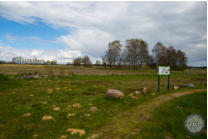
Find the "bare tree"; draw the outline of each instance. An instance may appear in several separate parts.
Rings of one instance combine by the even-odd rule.
[[[187,64],[187,58],[184,52],[180,50],[177,50],[177,62],[176,62],[178,67],[182,69],[186,68]]]

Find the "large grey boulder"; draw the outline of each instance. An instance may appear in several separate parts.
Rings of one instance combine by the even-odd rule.
[[[109,98],[120,99],[124,97],[124,95],[120,90],[114,89],[108,89],[106,93],[106,96]]]

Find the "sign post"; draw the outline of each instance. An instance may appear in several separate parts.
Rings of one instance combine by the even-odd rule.
[[[168,90],[169,92],[169,88],[170,76],[170,67],[168,66],[159,66],[158,71],[158,93],[160,90],[160,75],[168,75]]]

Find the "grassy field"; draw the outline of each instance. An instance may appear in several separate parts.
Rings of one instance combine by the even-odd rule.
[[[2,64],[0,67],[0,122],[0,138],[5,139],[26,139],[34,137],[44,139],[59,138],[65,135],[69,138],[86,138],[90,136],[107,124],[111,119],[111,118],[132,108],[140,105],[161,95],[176,92],[172,89],[167,93],[167,77],[161,77],[161,92],[157,94],[157,72],[153,70],[134,70],[104,69],[100,67],[92,67],[88,68],[84,67],[62,66],[25,65],[14,65]],[[191,83],[195,85],[194,89],[206,89],[207,83],[207,77],[206,70],[188,70],[184,71],[175,71],[171,73],[170,81],[171,85],[183,85],[187,83]],[[106,99],[105,92],[111,88],[120,89],[125,95],[124,99],[118,100]],[[49,76],[47,78],[29,79],[21,79],[21,73],[27,73],[29,72],[39,72]],[[144,87],[148,88],[148,94],[139,96],[135,99],[128,96],[128,94],[132,93],[136,90],[140,90]],[[69,128],[85,130],[85,134],[81,136],[77,134],[73,135],[65,131]],[[154,124],[148,123],[141,132],[145,134],[152,130],[151,127],[156,128]],[[175,136],[180,133],[170,129],[161,127],[160,130],[167,131],[169,136]],[[41,120],[44,115],[49,115],[53,117],[53,119],[47,121]],[[181,87],[178,91],[183,91],[192,90],[192,88]],[[187,108],[183,107],[188,111],[184,115],[193,111],[187,104]],[[174,113],[175,110],[169,109],[168,113]],[[74,116],[67,117],[68,114],[75,114]],[[196,99],[192,99],[190,103],[194,102]],[[158,117],[160,116],[156,113],[152,113]],[[160,122],[157,118],[152,120]],[[206,103],[203,101],[203,109]],[[166,110],[168,108],[158,109],[161,110]],[[198,108],[193,105],[193,109]],[[97,110],[93,110],[95,106]],[[56,108],[60,108],[60,110],[54,109]],[[178,115],[172,115],[175,117]]]

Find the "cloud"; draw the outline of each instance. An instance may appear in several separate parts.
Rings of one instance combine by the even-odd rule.
[[[38,19],[56,29],[64,27],[69,29],[74,28],[68,35],[59,36],[56,40],[65,44],[67,49],[71,51],[77,51],[84,55],[88,55],[95,59],[103,55],[105,50],[106,50],[109,42],[115,40],[120,40],[125,46],[125,40],[132,38],[141,38],[148,42],[150,52],[156,42],[160,41],[169,47],[171,45],[186,52],[189,59],[189,64],[194,63],[193,55],[196,57],[203,57],[203,61],[206,56],[206,44],[207,38],[206,34],[207,28],[206,2],[49,2],[0,2],[0,15],[10,20],[24,24],[35,24]],[[16,39],[11,36],[7,36],[9,40]]]
[[[18,49],[8,46],[0,46],[0,54],[1,60],[7,61],[11,61],[13,57],[21,57],[19,56],[26,58],[35,58],[47,60],[56,60],[60,63],[72,62],[73,58],[74,58],[78,57],[82,55],[80,51],[76,50],[62,49],[54,51],[52,50],[34,50],[36,49],[30,50],[22,49]]]

